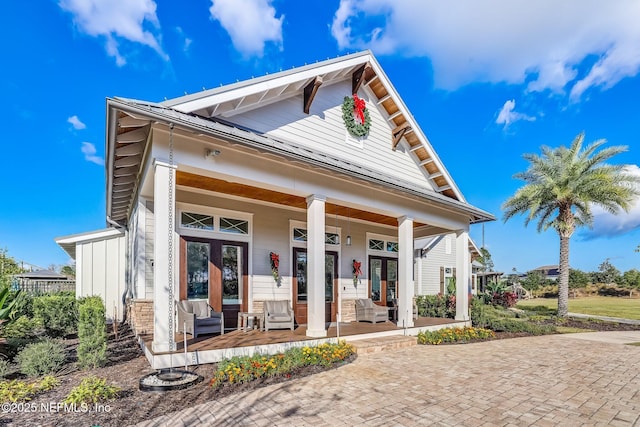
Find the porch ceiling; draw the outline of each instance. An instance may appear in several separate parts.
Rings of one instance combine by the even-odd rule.
[[[248,185],[228,181],[221,179],[208,177],[178,170],[176,173],[176,183],[183,186],[236,196],[252,200],[267,202],[306,210],[307,206],[306,198],[304,197]],[[339,205],[331,203],[326,203],[325,209],[327,215],[338,215],[343,217],[396,227],[398,224],[397,218],[385,215]],[[425,226],[425,223],[414,222],[414,228]]]

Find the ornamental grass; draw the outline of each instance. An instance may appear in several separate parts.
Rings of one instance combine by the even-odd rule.
[[[462,328],[447,328],[434,331],[426,331],[418,333],[418,343],[421,344],[438,345],[444,343],[463,343],[488,339],[495,338],[495,333],[492,331],[487,329],[470,327],[466,327]]]
[[[289,377],[295,369],[305,366],[316,366],[329,367],[344,361],[355,353],[354,347],[342,341],[337,344],[326,343],[312,347],[292,348],[283,353],[272,355],[259,355],[236,357],[219,362],[210,384],[214,388],[220,387],[226,383],[232,384],[245,383],[258,379],[281,375]]]

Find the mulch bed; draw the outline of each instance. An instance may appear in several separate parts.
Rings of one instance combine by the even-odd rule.
[[[0,426],[56,426],[83,427],[97,425],[102,427],[131,425],[202,403],[232,394],[311,375],[329,369],[318,366],[303,367],[287,375],[272,377],[244,384],[225,385],[215,390],[209,384],[215,369],[215,363],[188,368],[204,377],[204,381],[185,389],[166,392],[144,392],[139,390],[139,381],[143,376],[153,372],[147,360],[143,355],[130,329],[120,330],[117,341],[112,333],[109,337],[108,350],[109,360],[106,367],[85,371],[75,370],[59,377],[60,385],[50,391],[34,397],[31,401],[14,408],[9,414],[4,407],[0,414]],[[104,403],[96,408],[90,406],[87,412],[83,412],[83,408],[78,407],[76,412],[57,407],[56,403],[62,402],[71,389],[79,384],[81,380],[91,375],[107,379],[107,383],[115,385],[123,390],[119,399]],[[78,340],[72,337],[65,340],[68,348],[74,351]],[[355,360],[355,355],[333,368]],[[104,412],[95,412],[97,408]]]
[[[140,377],[153,372],[143,355],[131,331],[126,328],[120,332],[117,340],[111,332],[109,339],[108,349],[109,361],[105,367],[88,371],[72,370],[74,364],[68,365],[67,373],[59,377],[61,384],[53,390],[37,396],[20,407],[21,411],[8,413],[4,409],[0,415],[0,425],[25,426],[66,426],[75,427],[97,425],[102,427],[130,425],[225,396],[317,373],[327,369],[319,366],[306,367],[285,376],[274,377],[245,384],[227,385],[215,390],[208,384],[214,373],[215,364],[203,365],[189,368],[204,377],[204,381],[189,388],[162,393],[158,392],[143,392],[138,389]],[[104,404],[100,408],[104,412],[96,412],[91,406],[88,412],[82,412],[81,407],[75,412],[56,407],[57,403],[62,402],[71,389],[89,375],[107,378],[109,383],[120,387],[123,391],[119,399]],[[640,330],[640,326],[572,319],[562,322],[562,326],[602,331],[607,330]],[[526,333],[499,332],[496,339],[502,339],[526,336]],[[73,352],[78,340],[72,337],[67,340],[67,344]],[[352,356],[346,363],[351,362],[357,356]]]

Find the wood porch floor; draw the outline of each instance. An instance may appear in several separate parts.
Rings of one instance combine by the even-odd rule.
[[[266,331],[251,330],[246,332],[237,330],[229,331],[222,335],[206,335],[195,338],[187,334],[187,352],[228,349],[243,347],[315,340],[316,338],[306,337],[306,326],[297,326],[294,331],[288,330],[274,330]],[[388,321],[383,323],[353,322],[340,324],[340,337],[347,339],[354,336],[372,334],[403,329],[392,322]],[[459,323],[452,319],[421,317],[414,321],[414,328],[452,324]],[[152,346],[153,335],[149,334],[140,337],[148,351],[154,355],[163,353],[155,353],[151,350]],[[184,352],[184,335],[176,334],[177,353]],[[333,338],[337,336],[336,325],[327,328],[327,338]]]

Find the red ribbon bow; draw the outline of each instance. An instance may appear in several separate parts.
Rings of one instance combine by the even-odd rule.
[[[356,278],[362,275],[361,268],[361,262],[357,262],[356,260],[353,260],[353,273]]]
[[[365,101],[364,99],[358,97],[357,94],[353,94],[354,104],[354,112],[360,123],[360,124],[364,124],[365,121],[364,110],[366,106]]]
[[[272,266],[272,269],[278,269],[279,265],[279,255],[275,253],[271,252],[270,255],[271,262]]]

